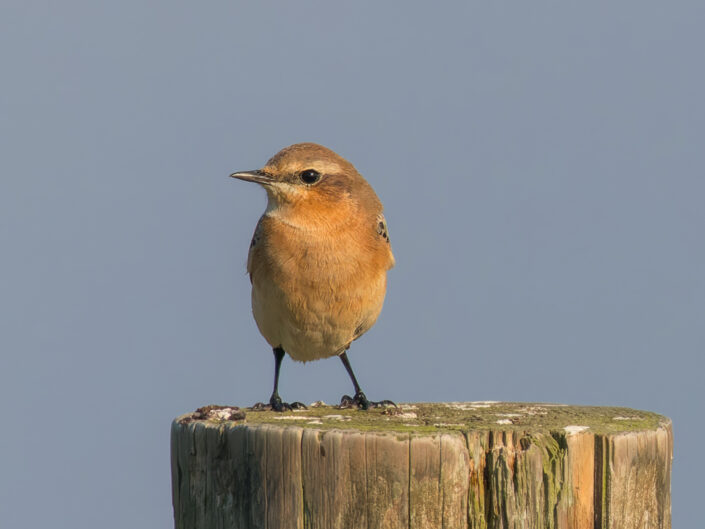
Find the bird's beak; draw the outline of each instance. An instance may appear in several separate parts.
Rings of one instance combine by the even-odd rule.
[[[243,180],[257,183],[266,185],[274,182],[273,178],[260,170],[254,170],[250,171],[237,172],[230,175],[231,177]]]

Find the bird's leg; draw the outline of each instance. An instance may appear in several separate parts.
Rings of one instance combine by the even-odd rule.
[[[272,394],[269,401],[274,411],[283,411],[281,398],[278,393],[278,387],[281,364],[285,355],[285,352],[280,346],[273,349],[275,361],[274,385]]]
[[[274,385],[272,394],[269,401],[269,407],[274,411],[280,412],[285,411],[289,411],[293,409],[306,409],[306,406],[300,402],[287,403],[282,401],[278,393],[278,387],[280,370],[282,361],[285,355],[285,351],[280,347],[275,347],[273,350],[275,361]],[[256,410],[266,409],[268,407],[262,403],[257,403],[252,408]]]
[[[354,398],[344,394],[341,400],[340,407],[343,408],[347,408],[355,406],[361,409],[366,410],[371,407],[392,406],[396,407],[396,404],[388,400],[378,401],[369,401],[363,391],[362,391],[353,371],[346,353],[347,349],[339,355],[342,362],[345,367],[347,372],[350,377],[354,387],[355,393]]]
[[[356,395],[352,399],[348,395],[344,395],[341,400],[341,407],[350,407],[353,403],[362,409],[368,409],[370,404],[364,393],[363,393],[355,376],[347,356],[347,350],[345,350],[339,356],[346,370],[352,381]]]

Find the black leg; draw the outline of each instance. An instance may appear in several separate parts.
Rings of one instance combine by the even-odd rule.
[[[366,410],[372,407],[378,407],[390,405],[397,407],[392,401],[386,400],[377,402],[368,400],[361,388],[355,376],[346,353],[347,353],[347,350],[340,354],[339,356],[353,384],[355,392],[355,396],[351,399],[347,394],[342,397],[340,406],[344,408],[352,407],[353,405],[361,409]]]
[[[273,349],[275,360],[274,385],[272,394],[270,398],[270,404],[275,411],[283,411],[281,398],[278,393],[278,389],[280,370],[282,361],[285,355],[285,351],[280,347],[277,347]]]
[[[258,403],[254,405],[252,409],[257,410],[261,410],[270,409],[277,412],[288,411],[295,409],[306,409],[306,406],[300,402],[293,402],[290,404],[282,401],[278,393],[278,387],[281,364],[285,355],[285,351],[280,347],[274,347],[273,351],[275,359],[274,385],[272,394],[269,401],[269,407],[263,403]]]
[[[351,365],[347,356],[347,351],[342,352],[339,356],[346,370],[352,381],[356,393],[362,393],[361,389],[352,369]]]

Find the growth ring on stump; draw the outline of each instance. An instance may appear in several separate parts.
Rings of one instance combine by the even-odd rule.
[[[653,413],[623,408],[520,403],[475,402],[465,403],[405,404],[398,409],[346,410],[325,406],[284,413],[248,411],[245,419],[231,420],[242,416],[223,409],[213,420],[189,413],[174,420],[171,436],[173,502],[176,529],[236,528],[240,529],[439,528],[669,529],[671,525],[670,485],[672,450],[671,420]]]

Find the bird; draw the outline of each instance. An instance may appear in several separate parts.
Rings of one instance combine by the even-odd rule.
[[[353,384],[354,396],[343,395],[340,406],[366,410],[373,407],[396,405],[390,400],[370,401],[360,387],[347,355],[350,345],[373,326],[381,312],[386,293],[387,273],[395,264],[382,203],[371,186],[349,161],[328,148],[315,143],[298,143],[281,149],[260,169],[232,173],[231,177],[263,186],[267,195],[267,207],[256,226],[250,245],[247,261],[247,271],[250,276],[252,312],[260,332],[272,348],[275,360],[274,385],[269,404],[257,403],[255,409],[269,409],[280,412],[305,407],[301,402],[287,403],[280,398],[278,391],[281,363],[286,353],[295,361],[306,362],[339,356]]]

